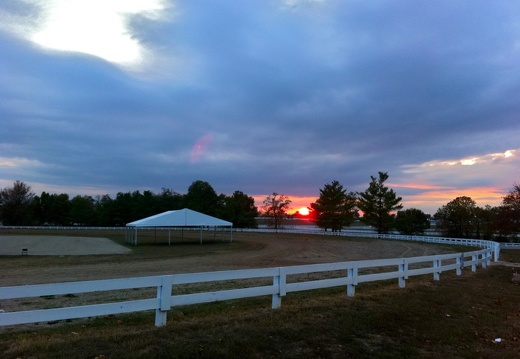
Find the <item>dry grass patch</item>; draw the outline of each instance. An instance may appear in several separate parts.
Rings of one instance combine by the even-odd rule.
[[[346,297],[346,287],[288,294],[282,301],[282,309],[270,310],[271,298],[265,297],[175,308],[168,313],[168,325],[161,328],[153,327],[155,313],[150,312],[77,320],[54,324],[26,325],[0,329],[0,350],[5,358],[94,358],[103,356],[109,358],[362,358],[520,358],[520,342],[517,336],[520,331],[520,287],[510,282],[514,268],[495,265],[472,274],[467,267],[459,278],[453,272],[441,274],[441,282],[434,282],[430,276],[410,278],[405,289],[399,289],[396,280],[388,282],[363,283],[357,287],[355,298]],[[403,242],[315,236],[249,234],[243,233],[236,236],[233,243],[213,242],[202,245],[138,246],[129,255],[73,257],[2,257],[0,281],[5,285],[25,284],[190,272],[331,262],[335,261],[413,256],[469,250],[471,248]],[[37,298],[33,306],[49,305],[56,300],[70,302],[84,299],[78,295],[74,297]],[[502,251],[501,260],[520,263],[520,251]],[[104,236],[120,242],[123,238],[107,233],[92,233],[97,236]],[[199,290],[187,286],[186,291]],[[503,340],[499,343],[492,342],[498,338]]]

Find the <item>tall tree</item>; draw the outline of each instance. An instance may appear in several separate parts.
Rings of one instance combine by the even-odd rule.
[[[518,240],[517,234],[520,233],[520,184],[515,183],[507,195],[503,198],[501,206],[497,209],[494,226],[499,236],[499,239],[506,240]]]
[[[107,194],[100,196],[96,196],[95,203],[94,203],[97,216],[97,221],[100,226],[114,226],[118,224],[115,217],[115,207],[114,200]]]
[[[395,227],[400,233],[408,235],[420,235],[424,234],[424,231],[430,227],[430,223],[427,215],[423,211],[414,208],[410,208],[402,211],[398,211],[395,220]]]
[[[459,238],[471,238],[476,236],[477,228],[477,219],[476,221],[477,209],[476,202],[468,196],[460,196],[438,209],[434,217],[437,221],[436,227],[445,236]]]
[[[230,196],[220,195],[222,205],[218,215],[222,219],[232,222],[235,228],[257,228],[258,226],[256,219],[259,213],[257,207],[256,208],[254,198],[247,195],[240,191],[236,191]]]
[[[352,192],[348,193],[346,188],[337,181],[335,180],[329,184],[325,184],[323,189],[320,189],[320,196],[316,202],[310,204],[311,208],[315,211],[317,226],[326,230],[329,228],[334,232],[339,231],[344,227],[351,224],[357,212],[355,208],[356,202],[356,195]]]
[[[283,220],[286,218],[289,207],[292,202],[287,196],[274,192],[266,198],[263,202],[263,213],[269,220],[269,224],[271,228],[277,229],[282,228]]]
[[[175,210],[183,208],[183,196],[176,192],[171,189],[163,187],[160,194],[158,196],[158,204],[159,212],[163,212],[169,210]]]
[[[475,207],[475,238],[488,240],[493,239],[494,235],[494,226],[497,209],[487,205],[484,207]]]
[[[11,225],[15,226],[31,224],[31,205],[35,194],[31,191],[31,187],[23,182],[17,180],[14,182],[13,187],[7,187],[1,190],[0,191],[0,219],[3,225]]]
[[[78,195],[71,199],[70,204],[70,218],[71,224],[75,225],[84,226],[91,226],[96,224],[97,218],[95,209],[94,200],[91,196],[82,196]]]
[[[42,192],[40,197],[36,196],[33,199],[33,213],[35,220],[35,224],[44,225],[66,225],[70,224],[69,217],[70,203],[68,194],[50,194],[46,192]]]
[[[145,190],[142,194],[138,191],[134,192],[135,197],[133,205],[134,205],[134,216],[142,218],[150,216],[158,213],[159,211],[157,207],[158,202],[157,198],[155,194],[149,190]]]
[[[217,194],[213,188],[208,182],[197,180],[192,183],[188,189],[188,191],[184,198],[185,202],[185,207],[211,216],[216,216],[219,204],[219,198]]]
[[[145,216],[136,215],[134,210],[135,204],[133,198],[136,198],[129,192],[124,193],[122,192],[118,192],[112,204],[112,209],[113,221],[116,226],[123,226],[130,222],[137,220]]]
[[[371,176],[371,181],[367,190],[358,194],[358,207],[363,213],[363,222],[367,224],[375,227],[378,233],[386,233],[392,228],[393,224],[394,214],[391,212],[401,210],[402,208],[401,202],[402,198],[397,196],[395,192],[384,184],[389,177],[389,175],[385,172],[378,172],[378,178]]]

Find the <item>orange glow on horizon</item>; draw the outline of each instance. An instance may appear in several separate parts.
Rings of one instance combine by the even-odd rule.
[[[448,189],[441,191],[426,191],[416,195],[409,196],[407,197],[416,198],[425,201],[429,201],[434,200],[443,202],[444,201],[449,202],[457,197],[464,196],[470,197],[477,202],[487,202],[482,204],[497,205],[507,193],[501,191],[497,188],[493,187],[474,187],[476,188],[458,189]]]
[[[310,207],[310,204],[316,201],[319,197],[311,196],[293,196],[288,194],[284,194],[292,201],[287,213],[291,215],[296,213],[303,207]],[[268,197],[267,193],[266,195],[253,195],[254,201],[255,199],[255,204],[260,211],[262,210],[263,206],[263,201]]]
[[[429,184],[411,183],[409,184],[405,183],[403,184],[390,184],[391,188],[413,189],[418,193],[406,195],[401,194],[396,190],[397,194],[404,198],[402,199],[403,209],[416,208],[433,215],[441,207],[458,197],[465,196],[469,197],[475,201],[479,207],[483,207],[487,205],[494,206],[498,206],[502,203],[502,198],[507,194],[507,190],[502,189],[495,187],[477,187],[461,189],[445,186],[438,186]],[[298,214],[303,215],[299,210],[310,207],[310,204],[316,201],[319,197],[301,196],[295,196],[287,195],[292,202],[287,212],[289,215]],[[254,195],[255,203],[259,210],[262,210],[263,202],[268,195]]]

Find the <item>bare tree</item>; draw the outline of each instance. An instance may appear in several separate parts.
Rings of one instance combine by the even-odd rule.
[[[275,192],[268,196],[263,202],[263,211],[264,215],[270,219],[270,226],[275,229],[278,229],[282,227],[282,220],[286,217],[288,208],[292,202],[287,196]]]

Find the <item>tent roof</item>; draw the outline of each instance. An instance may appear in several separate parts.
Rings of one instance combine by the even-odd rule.
[[[138,227],[167,227],[202,226],[232,226],[232,222],[225,221],[202,213],[185,208],[186,209],[168,211],[142,219],[133,222],[127,223],[127,226]]]

